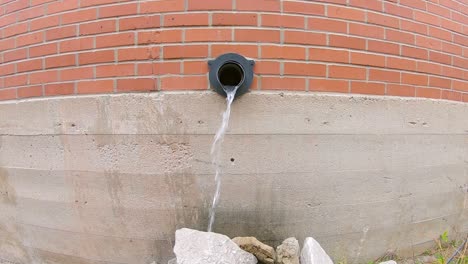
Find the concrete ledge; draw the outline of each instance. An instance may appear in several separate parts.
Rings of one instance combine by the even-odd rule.
[[[289,236],[303,237],[314,236],[335,259],[364,262],[391,250],[404,254],[425,249],[433,239],[446,230],[453,234],[468,233],[468,104],[440,100],[303,93],[278,93],[252,92],[235,101],[229,130],[224,142],[222,155],[223,183],[215,230],[231,236],[253,235],[274,245]],[[0,258],[21,263],[165,263],[172,255],[173,236],[176,228],[184,227],[205,229],[214,185],[209,153],[212,137],[219,125],[225,105],[224,98],[210,92],[179,92],[175,93],[129,94],[45,98],[0,102],[0,250]]]

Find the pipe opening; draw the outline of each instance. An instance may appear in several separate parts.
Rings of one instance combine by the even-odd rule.
[[[242,67],[238,64],[234,62],[227,62],[219,68],[218,73],[218,79],[221,84],[226,87],[227,86],[239,86],[243,83],[244,79],[244,71]]]

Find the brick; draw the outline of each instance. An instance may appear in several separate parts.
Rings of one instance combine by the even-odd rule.
[[[362,94],[380,95],[384,95],[385,93],[385,84],[381,83],[362,82],[360,81],[351,81],[351,87],[350,85],[351,93]]]
[[[0,40],[0,51],[10,50],[11,49],[15,48],[15,39],[13,38],[10,38],[6,39]]]
[[[261,79],[261,89],[264,90],[290,90],[305,91],[306,89],[306,81],[308,81],[304,78],[284,77],[263,76]]]
[[[21,47],[39,43],[43,42],[43,32],[33,32],[35,33],[24,34],[17,37],[16,38],[16,47]]]
[[[350,79],[365,80],[366,78],[366,69],[364,68],[355,67],[343,66],[333,65],[329,65],[328,68],[328,77],[334,78],[345,79]]]
[[[16,12],[16,11],[27,8],[29,4],[28,1],[14,1],[10,3],[5,5],[4,8],[4,10],[5,14],[10,13]]]
[[[415,87],[413,86],[408,85],[392,84],[387,84],[387,95],[398,96],[410,97],[414,97],[415,95]]]
[[[97,6],[106,4],[110,4],[115,3],[127,1],[128,0],[81,0],[80,2],[80,6],[82,7]]]
[[[400,53],[400,45],[392,43],[384,42],[382,41],[368,40],[368,51],[369,51],[388,54],[399,55]]]
[[[437,87],[451,89],[451,79],[437,77],[435,76],[430,76],[429,79],[429,86],[433,87]]]
[[[18,18],[18,21],[30,20],[37,17],[43,16],[45,12],[45,8],[42,6],[38,7],[36,7],[28,8],[24,10],[22,10],[17,14]]]
[[[324,77],[326,76],[326,65],[306,62],[284,62],[284,74],[287,75],[313,76],[317,76]]]
[[[100,21],[83,24],[79,24],[79,29],[80,35],[90,35],[106,33],[112,32],[116,31],[116,21],[114,20],[103,20],[105,21]]]
[[[15,61],[28,58],[27,57],[27,48],[23,48],[19,49],[16,49],[8,51],[5,51],[3,54],[3,60],[4,64],[6,62]]]
[[[3,30],[3,36],[4,38],[21,34],[28,32],[28,21],[21,23],[16,23],[7,27],[6,26]]]
[[[209,70],[207,62],[204,60],[200,60],[202,61],[184,61],[183,64],[183,73],[186,74],[204,74],[208,72]],[[255,66],[256,67],[258,66],[258,62]]]
[[[462,70],[457,68],[446,66],[442,66],[442,75],[448,77],[456,78],[458,79],[462,77],[463,75],[466,80],[467,75],[466,77],[467,72],[466,70]]]
[[[79,53],[78,59],[79,61],[79,65],[83,65],[101,63],[108,63],[112,62],[112,64],[115,60],[114,55],[114,51],[112,50],[104,50],[100,51],[93,51],[89,52]]]
[[[135,68],[134,64],[119,64],[115,65],[104,65],[96,66],[96,78],[109,77],[114,77],[131,76],[135,75]]]
[[[123,18],[119,19],[119,30],[122,31],[139,29],[154,28],[159,28],[160,26],[160,15],[153,15],[149,16],[143,16],[127,18]]]
[[[152,65],[153,67],[152,71],[153,71],[155,75],[159,75],[176,74],[181,74],[181,63],[178,61],[165,61],[161,62],[156,62]]]
[[[185,30],[185,42],[223,42],[232,41],[232,29],[218,28],[203,28],[199,29],[189,29]]]
[[[137,11],[138,3],[126,3],[128,4],[124,4],[109,6],[104,6],[99,8],[99,17],[102,18],[117,17],[121,16],[136,15]]]
[[[187,1],[188,5],[188,9],[189,11],[194,10],[232,10],[232,4],[233,6],[232,0],[209,0],[201,1],[193,0],[189,0]]]
[[[35,31],[41,29],[53,27],[58,26],[60,21],[60,17],[59,15],[55,15],[53,16],[48,16],[36,19],[29,21],[30,32],[31,31]]]
[[[427,11],[431,13],[436,14],[440,16],[446,17],[450,17],[450,9],[449,9],[445,7],[428,2],[426,4]]]
[[[369,75],[368,79],[371,81],[380,81],[394,83],[400,83],[400,72],[396,71],[391,71],[376,69],[369,69]]]
[[[420,0],[399,0],[400,5],[407,6],[413,8],[422,10],[426,10],[426,1]]]
[[[387,65],[386,63],[387,68],[398,69],[400,69],[410,71],[416,71],[417,65],[416,66],[416,61],[411,59],[407,59],[396,57],[387,57]]]
[[[325,6],[322,4],[317,3],[313,2],[309,2],[289,1],[283,1],[283,12],[286,13],[304,14],[307,15],[318,15],[323,16],[325,13]],[[330,5],[329,8],[331,7]]]
[[[422,86],[427,86],[428,82],[428,78],[427,75],[418,74],[406,73],[402,73],[401,79],[401,83],[408,84],[410,84]]]
[[[452,20],[454,20],[463,24],[468,24],[468,14],[464,14],[453,12],[451,12]],[[450,17],[450,15],[443,15],[443,17]],[[447,9],[446,11],[448,11]]]
[[[349,34],[351,35],[355,35],[367,37],[372,38],[383,39],[384,37],[384,28],[379,26],[368,25],[352,23],[349,23]]]
[[[211,45],[211,55],[212,57],[216,57],[222,54],[230,52],[242,54],[245,56],[253,58],[258,58],[258,50],[257,45],[247,45],[225,44],[216,44],[216,43]]]
[[[285,30],[284,33],[284,43],[287,44],[294,44],[315,45],[326,45],[326,34],[324,33],[305,32],[301,31],[297,31]]]
[[[154,75],[153,66],[152,67],[152,62],[146,62],[142,63],[138,63],[137,66],[136,72],[136,76],[143,76]]]
[[[71,12],[62,14],[61,17],[61,21],[62,25],[70,24],[75,23],[86,21],[95,20],[97,17],[97,8],[93,8],[91,9],[78,10]]]
[[[442,51],[453,54],[462,56],[461,55],[463,54],[463,50],[461,46],[453,44],[446,42],[442,42]]]
[[[265,61],[261,60],[263,61],[257,61],[255,64],[254,72],[257,74],[264,74],[279,75],[280,73],[280,62],[278,61]]]
[[[43,92],[42,85],[33,85],[35,86],[31,86],[19,88],[18,87],[17,92],[18,98],[22,98],[39,97],[43,95]]]
[[[161,90],[208,90],[208,79],[206,75],[202,75],[200,76],[173,76],[161,77]]]
[[[4,89],[0,90],[0,100],[7,100],[16,99],[16,89]]]
[[[453,37],[453,42],[460,44],[464,46],[468,46],[468,36],[463,36],[456,34],[454,34]]]
[[[452,40],[452,34],[450,31],[443,29],[438,28],[431,26],[428,27],[428,32],[429,36],[434,38],[441,39],[451,42]]]
[[[347,20],[362,21],[362,22],[366,21],[366,13],[363,11],[358,9],[354,9],[342,6],[333,6],[331,5],[327,7],[327,13],[328,17],[343,19]]]
[[[387,15],[369,12],[367,14],[367,23],[371,24],[380,25],[384,26],[398,29],[400,24],[400,19],[393,17]]]
[[[261,48],[261,58],[274,59],[279,59],[300,60],[305,60],[306,58],[306,48],[302,47],[279,46],[262,45]]]
[[[4,77],[4,87],[10,87],[23,86],[27,84],[28,82],[28,75],[26,74],[17,74],[13,75]]]
[[[361,50],[365,50],[366,46],[366,39],[362,38],[351,37],[336,35],[329,35],[329,46],[334,47],[341,47],[345,48]]]
[[[185,13],[183,14],[170,14],[164,15],[164,27],[169,27],[190,26],[205,26],[209,25],[209,21],[208,14],[206,13]]]
[[[442,25],[441,24],[441,21],[439,17],[432,14],[427,13],[416,10],[414,12],[414,20],[417,21],[427,24],[438,26]]]
[[[76,36],[76,26],[72,25],[73,26],[65,26],[57,28],[47,30],[46,33],[46,40],[49,41],[54,40],[67,38]]]
[[[367,53],[351,52],[351,58],[350,56],[351,62],[350,60],[351,64],[359,65],[372,66],[381,67],[385,67],[385,57],[386,56],[369,54]]]
[[[18,73],[22,72],[26,72],[31,71],[38,70],[42,69],[43,62],[42,58],[40,59],[36,59],[20,62],[19,61],[16,65],[17,71]]]
[[[54,1],[57,1],[55,0],[32,0],[30,1],[31,5],[30,3],[31,6],[42,5],[42,4]]]
[[[262,14],[261,19],[261,23],[263,27],[274,27],[291,28],[304,29],[305,27],[305,17],[303,16],[282,15],[272,14]]]
[[[89,50],[94,48],[94,37],[87,37],[83,38],[79,38],[68,40],[61,41],[59,44],[59,49],[60,53],[70,52],[75,51]]]
[[[321,18],[314,18],[310,17],[309,19],[308,17],[307,29],[308,29],[327,32],[346,33],[347,33],[347,28],[348,26],[346,22],[329,19]]]
[[[81,81],[77,83],[77,93],[80,94],[87,94],[106,93],[111,93],[113,90],[114,81],[112,80],[90,80],[88,81]]]
[[[349,52],[345,50],[337,50],[322,48],[309,48],[309,60],[312,61],[318,61],[335,62],[348,63],[349,61]]]
[[[443,90],[441,90],[441,99],[457,101],[462,101],[462,94],[459,92]]]
[[[422,97],[427,98],[440,99],[441,97],[441,91],[440,89],[428,88],[416,88],[416,97]]]
[[[117,80],[117,91],[121,92],[140,91],[146,91],[157,90],[157,81],[156,79],[148,78],[135,78],[133,79],[121,79]]]
[[[441,50],[441,45],[442,47],[441,41],[436,39],[424,37],[422,36],[416,36],[416,45],[420,47],[424,47],[427,48],[431,50]]]
[[[463,91],[468,92],[468,82],[464,81],[456,80],[452,80],[452,89],[460,91]]]
[[[383,8],[383,1],[379,0],[350,0],[349,3],[350,6],[362,8],[376,11],[381,12],[382,12]]]
[[[139,48],[131,48],[119,49],[118,52],[118,61],[125,61],[144,60],[150,60],[154,59],[159,58],[159,47],[155,48],[137,47]]]
[[[59,1],[55,1],[47,5],[47,14],[52,14],[66,11],[76,9],[79,7],[79,0],[61,0]]]
[[[462,96],[462,101],[464,102],[468,102],[468,93],[463,93]]]
[[[428,59],[428,51],[424,49],[407,46],[402,45],[402,55],[406,57],[416,58],[426,60]]]
[[[468,58],[453,57],[453,66],[459,67],[464,69],[468,69]]]
[[[11,13],[13,14],[8,14],[1,16],[0,17],[0,27],[3,27],[7,25],[10,25],[16,22],[17,21],[17,17],[16,13]]]
[[[60,81],[68,81],[75,80],[90,79],[94,78],[94,67],[78,67],[80,68],[76,68],[66,69],[60,70]]]
[[[215,26],[257,26],[257,14],[255,13],[214,13],[212,16],[212,25]]]
[[[45,58],[45,65],[46,69],[55,68],[60,67],[73,66],[76,64],[75,58],[75,54],[71,54],[69,55],[60,55],[52,57],[49,57]]]
[[[3,76],[9,75],[15,73],[15,69],[16,65],[12,63],[10,64],[0,64],[0,72],[2,75]]]
[[[340,80],[318,79],[309,79],[309,91],[331,92],[333,92],[348,93],[349,89],[349,81]]]
[[[438,62],[444,64],[448,64],[449,66],[452,62],[452,56],[438,52],[432,51],[430,51],[429,54],[429,60],[432,61]]]
[[[29,83],[32,84],[41,84],[53,82],[57,82],[58,80],[58,72],[57,70],[53,70],[51,71],[45,71],[37,72],[33,72],[29,74]]]
[[[248,42],[261,42],[265,43],[266,42],[279,43],[280,41],[280,31],[278,30],[273,30],[253,29],[235,29],[234,31],[235,41]]]
[[[158,1],[154,1],[144,2],[140,3],[140,13],[145,13],[143,14],[152,13],[163,13],[170,12],[185,11],[185,7],[184,0],[156,0]],[[202,2],[200,1],[189,0],[189,6],[191,2]]]
[[[384,1],[384,9],[385,13],[391,14],[399,17],[403,17],[411,19],[413,18],[413,9],[407,7],[401,6],[388,2]]]
[[[256,11],[275,12],[279,12],[280,10],[280,1],[262,0],[250,1],[252,0],[236,0],[236,10],[239,11]],[[196,0],[191,0],[194,1],[198,1]]]
[[[415,38],[414,34],[406,33],[398,30],[386,29],[386,40],[389,40],[394,42],[403,43],[414,45],[415,41]]]
[[[139,32],[138,35],[138,44],[148,44],[157,43],[155,44],[164,43],[181,43],[182,41],[182,37],[183,31],[179,29],[172,29],[170,30],[160,30],[143,32]]]
[[[74,92],[74,83],[60,83],[56,84],[47,84],[45,85],[44,94],[46,96],[60,95],[64,95],[73,94]]]
[[[208,46],[206,45],[178,45],[176,46],[164,46],[163,49],[163,55],[164,59],[176,59],[197,58],[206,58],[208,55]]]
[[[428,27],[426,24],[418,23],[410,21],[405,20],[401,20],[401,29],[403,30],[421,34],[426,35],[428,31]]]
[[[108,35],[98,36],[96,38],[96,48],[105,48],[110,47],[125,46],[134,45],[135,43],[135,37],[133,32],[123,32],[125,33],[120,33]]]
[[[442,68],[440,65],[429,62],[425,62],[419,61],[417,63],[417,71],[419,72],[435,74],[440,75],[442,72]]]

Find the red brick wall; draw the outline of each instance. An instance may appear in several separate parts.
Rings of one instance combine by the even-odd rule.
[[[461,0],[341,0],[306,1],[254,0],[161,0],[157,1],[93,0],[0,0],[0,100],[40,96],[163,90],[209,90],[207,59],[228,52],[237,52],[257,60],[253,90],[277,90],[317,91],[438,98],[468,102],[468,2]]]

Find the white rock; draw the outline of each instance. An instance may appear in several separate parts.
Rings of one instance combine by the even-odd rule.
[[[210,232],[205,232],[184,228],[176,231],[176,240],[174,250],[177,260],[177,264],[256,264],[257,260],[255,256],[241,249],[228,237],[224,235]]]
[[[397,264],[397,262],[393,260],[388,260],[390,261],[381,262],[378,264]]]
[[[333,261],[331,259],[317,241],[311,237],[309,237],[305,239],[303,248],[301,252],[301,264],[333,264]]]
[[[280,264],[299,264],[299,258],[300,250],[299,243],[296,238],[292,237],[283,241],[281,245],[277,247],[277,263]]]

